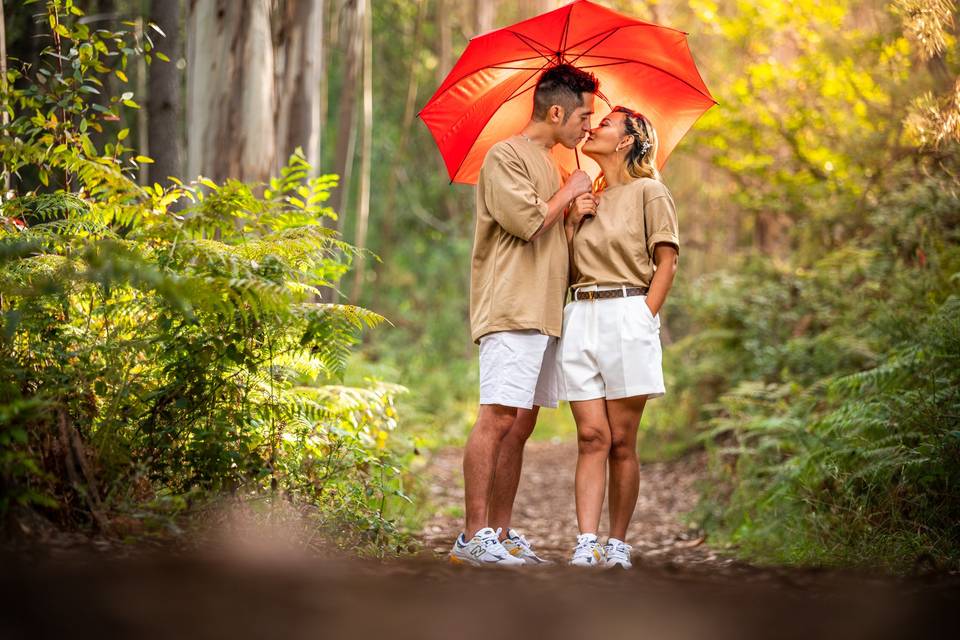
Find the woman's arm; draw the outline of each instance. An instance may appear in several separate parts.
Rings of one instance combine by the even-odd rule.
[[[654,316],[659,312],[672,286],[678,267],[678,252],[675,246],[665,243],[659,243],[655,246],[653,259],[657,267],[647,293],[646,303]]]
[[[574,199],[569,205],[569,209],[564,218],[564,229],[567,241],[570,267],[569,270],[569,280],[572,284],[576,279],[578,274],[575,272],[573,257],[573,239],[584,217],[590,215],[595,215],[597,210],[598,198],[591,193],[585,193]]]

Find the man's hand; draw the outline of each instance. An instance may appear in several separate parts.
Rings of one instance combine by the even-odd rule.
[[[563,189],[567,190],[571,200],[575,199],[582,194],[592,192],[592,182],[589,175],[584,171],[578,169],[571,174],[564,185]]]

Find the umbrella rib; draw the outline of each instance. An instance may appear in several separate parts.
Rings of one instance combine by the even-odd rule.
[[[495,65],[488,65],[465,73],[454,82],[450,83],[449,87],[440,95],[444,95],[451,89],[467,78],[486,69],[493,68],[508,68]],[[529,60],[548,59],[545,55],[537,53],[538,55],[525,58],[517,58],[507,61],[510,62],[521,62]],[[433,99],[432,98],[424,108],[425,109]],[[423,112],[422,108],[418,115]],[[439,95],[434,97],[439,99]],[[520,68],[521,70],[528,68]]]
[[[573,3],[571,3],[568,10],[567,15],[565,19],[564,27],[562,32],[559,46],[557,50],[559,52],[566,52],[566,42],[569,31],[570,19],[572,12],[573,7]]]
[[[607,31],[594,34],[575,43],[566,47],[565,51],[576,48],[577,47],[596,38],[604,38],[613,32],[622,28],[622,26],[617,26],[619,27],[614,27]]]
[[[519,93],[514,92],[510,97],[503,101],[499,107],[493,111],[483,124],[477,137],[482,134],[483,130],[501,107],[508,101],[520,95],[533,87],[528,87],[527,89]],[[455,180],[472,149],[473,144],[461,160],[451,178],[450,183],[452,184]],[[528,82],[532,77],[536,76],[538,72],[547,66],[552,60],[548,60],[547,62],[525,79],[518,87],[518,89]]]
[[[535,85],[531,85],[522,90],[523,91],[516,92],[505,100],[504,104],[518,97],[535,88]],[[526,84],[526,81],[523,83]]]
[[[519,70],[534,70],[533,67],[507,66],[503,65],[493,65],[484,68],[491,69]],[[542,69],[544,65],[535,70]]]
[[[540,56],[549,61],[553,59],[551,57],[543,53],[531,44],[529,43],[532,42],[538,45],[548,52],[550,51],[549,47],[538,41],[528,36],[524,35],[512,30],[508,31],[519,39],[527,46]]]
[[[599,64],[587,65],[578,65],[578,68],[583,69],[588,69],[627,64],[627,62],[619,61],[621,62],[612,62]]]
[[[514,93],[509,97],[505,100],[503,104],[521,95],[530,89],[535,87],[535,85],[525,88],[527,89],[519,90],[533,78],[549,64],[549,61],[538,69],[534,70],[532,74],[525,79]]]
[[[712,96],[703,93],[703,91],[696,87],[686,80],[680,77],[675,74],[649,63],[637,60],[608,56],[596,55],[592,55],[588,57],[615,61],[621,63],[631,63],[645,66],[660,72],[673,78],[686,85],[701,95],[709,99],[715,104],[719,104]]]
[[[571,64],[575,63],[579,59],[587,54],[606,40],[619,30],[620,27],[615,27],[610,30],[604,35],[595,43],[583,52],[577,55],[577,57],[572,60]]]

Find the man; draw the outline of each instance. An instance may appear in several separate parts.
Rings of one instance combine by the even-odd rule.
[[[550,151],[558,143],[573,149],[589,130],[598,83],[593,75],[569,65],[560,65],[543,72],[534,91],[533,116],[520,134],[493,145],[487,154],[479,176],[476,199],[477,219],[471,271],[471,334],[480,345],[480,412],[466,444],[463,463],[465,486],[465,528],[451,549],[450,562],[501,566],[542,563],[524,538],[508,527],[520,475],[523,447],[534,427],[539,406],[557,407],[555,359],[568,280],[568,250],[562,222],[565,210],[576,197],[591,190],[591,179],[578,169],[562,184],[560,170]]]

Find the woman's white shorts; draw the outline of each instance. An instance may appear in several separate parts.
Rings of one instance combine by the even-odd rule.
[[[554,409],[558,404],[558,392],[556,374],[556,356],[557,338],[545,335],[535,330],[511,330],[490,333],[480,338],[480,404],[495,404],[528,409],[535,405]]]
[[[615,399],[643,395],[653,398],[663,396],[665,391],[662,369],[662,357],[659,314],[654,317],[646,303],[646,296],[632,296],[619,298],[572,301],[564,309],[563,330],[558,349],[557,366],[561,400],[578,401],[599,398]],[[590,287],[582,289],[618,289],[621,287]]]

